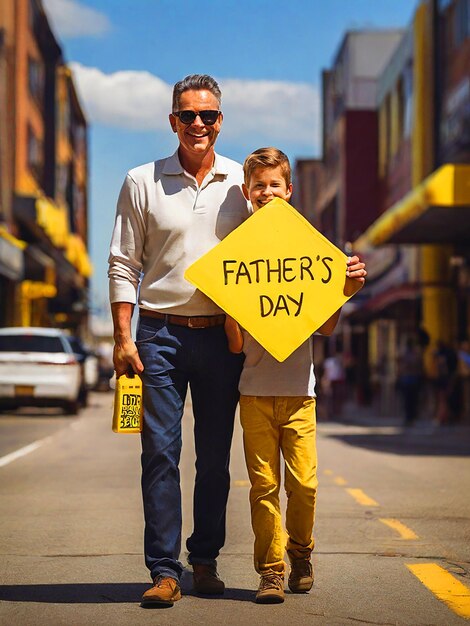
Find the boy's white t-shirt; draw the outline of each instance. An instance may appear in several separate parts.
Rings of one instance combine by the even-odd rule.
[[[239,390],[242,395],[257,396],[306,396],[315,397],[315,381],[313,359],[313,343],[311,337],[306,341],[283,362],[279,362],[264,349],[249,333],[242,329],[244,342],[243,349],[245,360],[239,384]]]

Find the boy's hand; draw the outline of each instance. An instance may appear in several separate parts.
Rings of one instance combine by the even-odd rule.
[[[238,354],[242,352],[243,348],[243,336],[240,328],[236,320],[226,314],[226,318],[224,326],[228,342],[229,351],[233,353]]]
[[[347,276],[344,293],[348,297],[353,295],[359,291],[363,286],[365,282],[365,277],[367,276],[367,272],[365,268],[365,263],[361,262],[358,256],[349,257],[347,264],[346,276]]]

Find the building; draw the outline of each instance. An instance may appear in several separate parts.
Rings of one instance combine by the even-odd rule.
[[[303,160],[296,163],[297,193],[300,209],[327,238],[346,252],[350,251],[351,244],[370,224],[377,215],[379,199],[378,170],[378,125],[377,96],[380,76],[403,37],[404,30],[385,30],[381,31],[352,31],[345,34],[331,68],[322,73],[322,102],[323,130],[321,163]],[[370,374],[368,366],[368,328],[362,319],[352,317],[363,297],[362,293],[344,307],[340,330],[328,341],[315,346],[316,362],[320,364],[325,356],[340,351],[354,355],[358,364],[356,384],[362,401],[366,402],[370,395]]]
[[[293,174],[293,194],[291,200],[293,206],[312,224],[319,228],[318,219],[319,212],[317,204],[317,197],[316,190],[322,187],[324,169],[321,159],[296,159]]]
[[[379,175],[380,197],[374,221],[354,243],[354,248],[365,254],[371,267],[376,257],[388,249],[390,255],[398,254],[400,260],[377,281],[375,298],[383,304],[379,318],[369,321],[370,360],[393,362],[397,349],[411,333],[424,330],[429,340],[426,355],[426,366],[429,377],[434,377],[433,354],[439,341],[453,347],[470,335],[469,303],[470,229],[470,30],[470,3],[466,0],[447,0],[438,2],[424,1],[419,4],[407,33],[382,77],[379,99]],[[399,262],[402,273],[391,292],[390,276]],[[390,340],[385,346],[379,329],[387,324]],[[373,300],[364,304],[364,311],[375,309]]]
[[[14,166],[13,158],[15,141],[14,132],[14,103],[12,95],[14,87],[14,50],[15,28],[15,11],[13,2],[5,2],[0,4],[0,109],[1,113],[0,118],[0,304],[0,324],[4,326],[14,318],[15,286],[22,281],[24,276],[24,249],[26,245],[12,235],[15,230],[12,212],[13,208]]]
[[[340,247],[353,240],[362,232],[376,214],[377,192],[376,178],[369,173],[377,169],[377,119],[376,104],[378,79],[391,55],[402,37],[402,31],[351,31],[345,35],[333,62],[332,68],[323,72],[322,82],[323,122],[323,149],[324,181],[318,195],[319,224],[323,233]]]
[[[0,124],[0,177],[1,181],[0,208],[0,241],[11,253],[15,248],[15,268],[5,268],[5,253],[0,252],[1,291],[0,320],[1,325],[58,325],[80,334],[88,325],[88,282],[92,271],[87,252],[87,125],[75,88],[72,75],[65,63],[61,48],[52,31],[40,0],[3,0],[0,9],[0,99],[6,106],[6,117]]]
[[[340,247],[362,254],[368,264],[368,279],[365,288],[345,307],[340,339],[341,350],[354,357],[357,365],[356,383],[359,400],[368,403],[375,401],[375,409],[384,414],[398,412],[395,384],[397,356],[409,337],[416,337],[425,347],[425,365],[430,379],[435,375],[433,354],[439,342],[453,347],[470,336],[470,48],[470,0],[423,0],[418,3],[409,27],[401,32],[346,33],[331,68],[323,72],[323,152],[320,173],[312,162],[299,161],[300,200],[310,204],[315,214],[312,220],[326,236]]]

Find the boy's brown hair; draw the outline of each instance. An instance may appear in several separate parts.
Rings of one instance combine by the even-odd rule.
[[[243,166],[244,176],[244,183],[248,186],[251,178],[255,169],[260,167],[265,168],[271,168],[280,167],[287,187],[291,184],[291,169],[288,157],[280,150],[274,147],[266,147],[258,149],[253,152],[246,158]]]

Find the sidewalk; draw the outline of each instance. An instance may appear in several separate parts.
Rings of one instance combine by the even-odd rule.
[[[429,419],[419,419],[412,426],[404,427],[402,416],[379,416],[373,407],[362,406],[350,401],[345,403],[340,414],[336,419],[327,421],[319,420],[319,430],[329,430],[328,426],[333,424],[346,426],[345,437],[350,443],[392,451],[403,454],[424,454],[462,456],[470,455],[470,423],[466,422],[449,425],[438,425]]]

